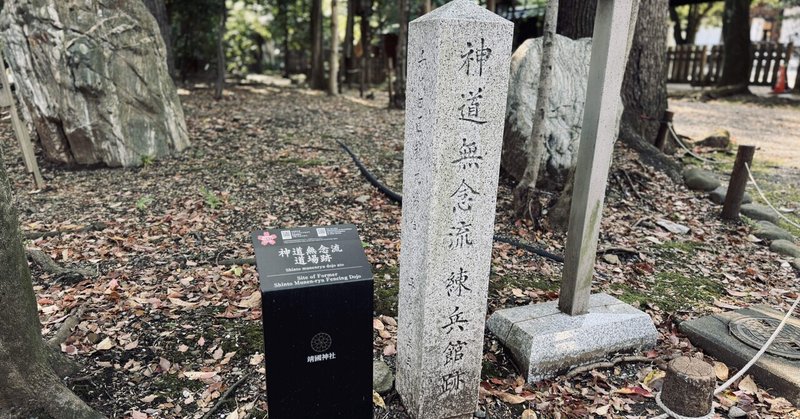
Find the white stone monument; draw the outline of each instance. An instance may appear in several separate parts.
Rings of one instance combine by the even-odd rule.
[[[403,209],[401,242],[398,347],[396,387],[410,415],[416,419],[471,418],[476,408],[480,375],[499,168],[508,83],[513,24],[468,0],[455,0],[409,24],[406,129],[404,163]]]
[[[639,0],[599,0],[595,20],[592,51],[573,196],[559,301],[500,310],[489,318],[488,327],[510,350],[517,363],[527,374],[528,381],[533,382],[550,377],[570,367],[593,362],[617,351],[628,351],[655,345],[658,333],[648,315],[610,296],[603,294],[591,295],[591,286],[608,172],[615,140],[618,110],[621,106],[620,93],[629,48],[620,47],[630,44],[638,10]]]

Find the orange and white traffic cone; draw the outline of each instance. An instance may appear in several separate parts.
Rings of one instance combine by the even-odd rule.
[[[786,82],[787,76],[786,71],[786,67],[782,65],[779,69],[778,74],[778,79],[774,87],[772,92],[775,94],[780,94],[785,93],[786,89]]]

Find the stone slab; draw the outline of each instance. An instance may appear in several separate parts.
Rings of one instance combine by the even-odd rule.
[[[687,335],[692,343],[700,347],[708,354],[731,367],[741,368],[759,351],[741,341],[729,333],[729,323],[746,316],[772,317],[781,320],[785,314],[773,310],[766,306],[757,305],[749,308],[707,316],[681,323],[679,329]],[[770,389],[771,394],[784,397],[795,405],[800,405],[800,360],[792,360],[765,353],[753,366],[748,372],[761,388]],[[789,323],[800,328],[800,319],[790,318]]]
[[[526,373],[527,381],[531,383],[553,377],[568,369],[598,361],[615,352],[633,351],[655,346],[658,335],[651,319],[647,314],[607,294],[592,294],[589,299],[588,314],[572,316],[560,312],[556,301],[495,311],[487,322],[487,327],[509,349],[519,368]]]
[[[696,167],[686,168],[683,174],[684,180],[689,189],[701,191],[712,191],[721,186],[721,182],[716,177],[713,173]]]

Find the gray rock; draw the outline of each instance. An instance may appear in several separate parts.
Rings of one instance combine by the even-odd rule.
[[[168,71],[165,46],[155,19],[141,1],[108,2],[97,0],[62,0],[44,3],[30,0],[10,0],[5,2],[0,22],[6,56],[14,73],[21,110],[25,118],[35,129],[47,159],[58,163],[84,165],[141,166],[148,157],[157,159],[182,150],[189,146],[183,111],[174,85]],[[42,41],[32,42],[33,37]]]
[[[755,220],[759,220],[768,221],[773,224],[777,224],[779,220],[778,216],[770,207],[758,204],[751,203],[749,204],[745,204],[741,206],[740,211],[741,214]]]
[[[733,419],[738,418],[747,417],[747,412],[737,406],[734,406],[729,409],[728,417]]]
[[[668,231],[675,234],[688,234],[691,230],[689,227],[663,219],[657,219],[656,224]]]
[[[547,136],[539,179],[554,186],[563,184],[569,169],[576,164],[586,92],[591,51],[591,38],[573,40],[557,34],[554,40],[553,88],[548,101],[549,110],[545,120]],[[518,180],[522,177],[527,163],[526,145],[531,133],[538,91],[542,44],[541,38],[527,40],[517,49],[512,57],[502,154],[502,166],[505,171]]]
[[[720,186],[709,193],[710,200],[716,204],[720,205],[724,204],[726,198],[727,190],[727,186]],[[753,198],[746,192],[745,192],[742,199],[742,204],[751,203]]]
[[[799,272],[800,272],[800,258],[795,258],[790,261],[790,265],[796,270]]]
[[[382,361],[373,360],[373,389],[379,393],[385,393],[392,389],[394,380],[394,376],[389,366]]]
[[[784,240],[793,241],[794,239],[792,234],[774,224],[768,221],[761,220],[757,222],[753,233],[756,237],[767,240]]]
[[[482,419],[487,417],[487,412],[481,409],[477,409],[474,414],[474,418]]]
[[[721,182],[716,177],[713,173],[694,167],[685,170],[683,174],[685,183],[689,189],[703,191],[711,191],[721,186]]]
[[[770,245],[770,250],[777,253],[782,255],[787,256],[794,258],[800,258],[800,247],[795,244],[791,241],[785,240],[774,240]]]
[[[728,147],[730,143],[730,132],[724,129],[720,129],[708,135],[703,139],[694,143],[694,145],[703,147],[720,148],[724,149]]]

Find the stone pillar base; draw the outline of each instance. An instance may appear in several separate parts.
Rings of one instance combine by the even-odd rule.
[[[528,382],[532,383],[553,377],[569,369],[603,360],[615,352],[634,351],[655,346],[658,334],[650,317],[645,313],[611,296],[601,293],[590,296],[588,314],[572,316],[559,312],[557,301],[498,310],[487,320],[487,327],[510,351],[519,368],[526,373]]]

